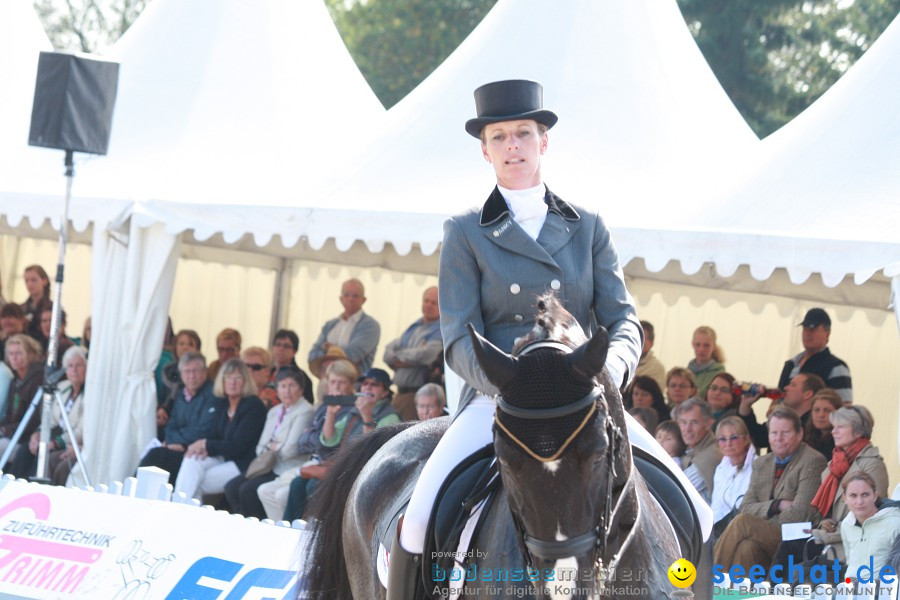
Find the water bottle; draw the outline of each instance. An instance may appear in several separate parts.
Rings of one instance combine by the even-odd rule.
[[[781,400],[784,394],[779,388],[768,388],[762,384],[758,383],[741,382],[735,381],[732,387],[732,394],[738,396],[754,396],[759,395],[774,400]]]

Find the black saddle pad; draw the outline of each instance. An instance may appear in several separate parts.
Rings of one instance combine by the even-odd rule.
[[[471,510],[480,500],[489,500],[499,487],[500,478],[496,470],[493,445],[489,444],[465,459],[452,471],[439,489],[428,525],[422,561],[422,576],[427,591],[433,588],[431,568],[434,564],[448,571],[454,567],[454,555],[458,550],[460,535],[469,517]],[[488,506],[484,508],[482,518],[486,515]]]
[[[693,564],[699,564],[701,548],[703,544],[702,533],[697,515],[686,491],[672,472],[658,458],[638,447],[632,446],[634,464],[644,479],[651,493],[663,508],[674,528],[682,551],[682,556],[689,559]]]

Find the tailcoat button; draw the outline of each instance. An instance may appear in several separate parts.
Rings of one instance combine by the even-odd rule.
[[[510,287],[510,292],[513,294],[517,294],[519,293],[521,289],[519,284],[515,283],[512,283]]]
[[[554,290],[559,290],[561,286],[561,282],[557,279],[553,279],[550,284],[551,288]]]

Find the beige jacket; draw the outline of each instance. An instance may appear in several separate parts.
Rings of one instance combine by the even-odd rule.
[[[722,458],[722,454],[718,447],[714,434],[711,430],[699,443],[687,452],[682,458],[682,468],[685,470],[692,465],[695,465],[703,478],[707,491],[711,497],[713,488],[715,471]]]
[[[819,486],[821,473],[827,465],[823,455],[802,441],[774,489],[772,489],[775,472],[775,455],[770,453],[757,459],[754,463],[750,483],[739,512],[750,514],[779,524],[815,520],[818,513],[810,504]],[[792,500],[793,504],[789,508],[770,517],[769,510],[774,500]]]

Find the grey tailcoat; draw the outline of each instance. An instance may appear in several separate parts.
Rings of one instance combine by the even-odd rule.
[[[566,309],[572,313],[590,336],[600,323],[609,330],[611,342],[607,365],[616,383],[626,384],[632,377],[639,359],[642,345],[642,332],[632,298],[625,288],[622,270],[608,230],[599,215],[567,203],[548,190],[545,197],[549,212],[537,240],[533,240],[512,218],[505,201],[496,186],[484,206],[451,218],[445,222],[439,270],[439,289],[442,333],[448,365],[468,383],[460,401],[460,411],[477,390],[493,396],[499,392],[485,377],[477,363],[465,326],[469,322],[490,341],[508,353],[517,339],[533,328],[537,296],[554,289]]]

